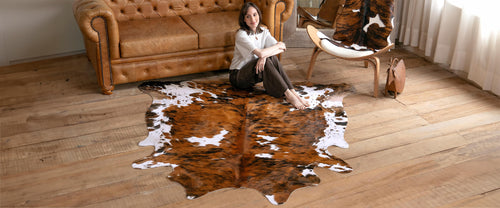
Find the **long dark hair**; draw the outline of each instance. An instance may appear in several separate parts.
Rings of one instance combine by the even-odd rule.
[[[250,2],[246,2],[243,6],[240,11],[239,19],[239,23],[240,29],[245,31],[248,33],[246,34],[251,34],[253,32],[246,23],[245,20],[245,16],[247,13],[250,7],[254,7],[256,10],[259,16],[259,23],[256,29],[256,33],[260,33],[264,31],[261,28],[262,14],[260,10],[254,3]]]

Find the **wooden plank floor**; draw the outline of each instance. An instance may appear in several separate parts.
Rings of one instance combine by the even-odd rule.
[[[391,56],[403,58],[408,68],[405,92],[396,99],[386,97],[372,98],[373,70],[363,68],[363,63],[338,60],[322,53],[319,57],[311,81],[319,83],[350,83],[357,89],[356,93],[345,98],[344,103],[349,120],[345,137],[351,148],[345,149],[331,147],[329,151],[351,164],[355,170],[348,174],[340,174],[321,168],[314,169],[321,179],[320,185],[295,190],[283,207],[500,207],[500,99],[474,86],[403,48],[397,48],[381,58],[383,65],[380,80],[380,93],[385,83],[385,70]],[[147,136],[145,113],[152,99],[137,89],[138,83],[118,85],[113,95],[107,96],[99,93],[94,72],[84,54],[5,67],[0,67],[0,206],[61,207],[87,206],[95,207],[273,207],[262,194],[252,189],[221,189],[194,200],[186,199],[183,187],[166,179],[171,168],[158,168],[147,170],[136,170],[131,167],[132,162],[151,153],[152,147],[140,147],[136,144]],[[312,48],[290,48],[281,61],[293,81],[303,81],[312,51]],[[164,80],[228,80],[227,71],[220,71],[172,78]]]

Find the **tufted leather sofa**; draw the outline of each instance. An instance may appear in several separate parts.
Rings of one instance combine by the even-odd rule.
[[[98,82],[104,94],[111,94],[115,84],[120,84],[145,80],[154,79],[229,68],[234,48],[234,36],[238,27],[238,14],[245,0],[75,0],[73,7],[74,15],[82,33],[88,58],[96,71]],[[267,26],[271,33],[278,41],[282,40],[282,31],[283,23],[291,16],[294,0],[248,0],[255,3],[263,12],[262,23]]]

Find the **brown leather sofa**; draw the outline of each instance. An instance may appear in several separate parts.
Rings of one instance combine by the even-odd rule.
[[[98,82],[104,94],[111,94],[115,84],[120,84],[181,75],[229,68],[234,48],[234,36],[238,27],[238,14],[245,0],[76,0],[73,6],[73,12],[84,38],[87,55],[96,71]],[[278,41],[282,40],[282,32],[283,24],[291,15],[294,5],[294,0],[251,0],[261,9],[263,18],[262,22]]]

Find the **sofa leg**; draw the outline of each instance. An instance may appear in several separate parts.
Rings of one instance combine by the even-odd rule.
[[[112,90],[114,90],[114,86],[110,89],[106,89],[102,88],[101,90],[103,94],[107,95],[111,95],[112,94]]]
[[[101,72],[97,71],[98,84],[101,89],[101,92],[106,95],[110,95],[112,94],[112,90],[114,90],[114,85],[113,85],[111,80],[109,76],[111,74],[107,73],[109,74],[103,73],[99,73]],[[107,76],[108,77],[103,77],[103,76]]]
[[[106,82],[102,81],[102,78],[101,77],[97,77],[99,78],[98,83],[101,89],[101,92],[106,95],[111,95],[113,90],[114,90],[114,86],[110,81]]]

